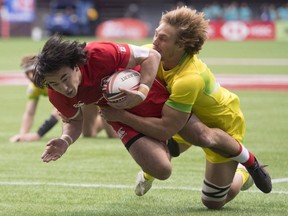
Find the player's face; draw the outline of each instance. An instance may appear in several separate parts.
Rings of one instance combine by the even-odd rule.
[[[163,62],[168,61],[173,61],[178,62],[178,58],[180,57],[181,58],[183,54],[184,50],[178,45],[176,43],[176,29],[172,26],[168,24],[164,23],[162,23],[156,28],[155,33],[153,39],[153,48],[158,51],[161,55],[161,59]]]
[[[69,67],[62,67],[61,69],[45,77],[47,84],[56,91],[66,96],[67,97],[72,98],[76,96],[77,94],[79,84],[80,86],[81,80],[81,73],[79,67],[74,67],[76,68],[72,69]]]

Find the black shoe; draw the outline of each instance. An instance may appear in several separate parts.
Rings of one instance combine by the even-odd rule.
[[[272,184],[271,179],[269,174],[266,170],[263,165],[259,164],[259,163],[255,157],[255,161],[252,166],[248,167],[246,167],[247,170],[253,179],[256,186],[264,193],[270,193],[272,189]]]

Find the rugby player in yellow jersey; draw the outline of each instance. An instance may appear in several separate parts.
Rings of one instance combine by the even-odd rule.
[[[59,116],[56,109],[53,110],[50,116],[39,128],[35,133],[30,132],[32,127],[37,106],[39,100],[41,96],[47,96],[48,93],[47,88],[42,89],[35,86],[32,81],[33,76],[33,72],[37,59],[37,55],[28,55],[23,57],[20,64],[21,68],[30,82],[29,83],[27,89],[27,101],[26,105],[25,110],[22,116],[22,120],[19,133],[15,135],[10,138],[10,142],[14,142],[35,141],[40,140],[42,136],[44,136],[49,130],[55,126],[59,119]]]
[[[180,145],[180,152],[186,149],[193,144],[203,147],[206,154],[206,165],[205,178],[202,190],[202,201],[205,206],[212,209],[219,209],[234,198],[242,190],[246,187],[250,178],[248,172],[242,168],[237,170],[238,162],[243,164],[249,172],[258,188],[265,193],[269,193],[272,189],[271,179],[268,173],[260,163],[256,160],[255,156],[242,145],[245,133],[245,120],[239,106],[240,101],[237,95],[220,86],[206,64],[201,61],[196,55],[201,49],[203,44],[207,38],[208,21],[204,19],[204,15],[186,7],[181,7],[166,13],[162,15],[160,23],[155,32],[153,40],[153,46],[161,55],[161,62],[158,71],[157,78],[166,86],[170,96],[162,109],[162,118],[146,118],[137,116],[122,110],[104,109],[103,114],[106,120],[123,122],[145,135],[162,140],[166,140],[173,136],[174,140]],[[210,128],[220,128],[234,138],[228,147],[223,146],[221,142],[210,145],[209,140],[215,139],[205,132],[208,131],[198,118]],[[136,194],[143,195],[151,188],[153,179],[149,174],[140,172],[137,179]]]
[[[39,140],[49,131],[54,127],[60,118],[57,109],[53,108],[52,112],[49,118],[43,122],[43,123],[36,132],[30,132],[33,124],[34,118],[36,111],[38,102],[41,96],[47,97],[48,93],[48,89],[46,87],[42,89],[35,86],[32,81],[33,77],[33,72],[37,59],[37,55],[26,55],[21,60],[20,66],[23,71],[30,82],[29,83],[27,89],[27,101],[26,105],[25,110],[22,116],[22,122],[21,122],[19,134],[14,135],[10,138],[10,142],[24,142],[35,141]],[[114,131],[111,126],[101,119],[101,118],[98,114],[98,107],[94,105],[87,105],[82,107],[84,116],[84,121],[83,126],[82,133],[84,137],[90,137],[95,136],[103,129],[105,129],[108,137],[111,138],[118,138],[118,135]]]

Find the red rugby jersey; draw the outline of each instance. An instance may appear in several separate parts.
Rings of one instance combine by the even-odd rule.
[[[88,59],[86,64],[80,67],[82,75],[82,83],[79,85],[77,95],[73,98],[69,98],[51,89],[48,90],[48,94],[50,102],[56,107],[61,114],[68,118],[71,118],[77,114],[79,107],[83,104],[89,104],[94,103],[100,105],[104,105],[108,102],[103,98],[102,89],[103,81],[110,76],[120,68],[125,68],[129,62],[130,54],[130,49],[128,44],[119,44],[108,42],[91,42],[86,44],[85,50],[90,51],[87,53]]]

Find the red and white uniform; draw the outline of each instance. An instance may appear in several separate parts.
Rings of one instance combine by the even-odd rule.
[[[103,96],[102,91],[102,86],[106,79],[121,68],[125,68],[128,63],[130,55],[130,47],[126,44],[118,44],[107,42],[90,42],[85,48],[88,52],[87,54],[88,58],[87,63],[79,68],[82,74],[82,82],[79,86],[77,95],[73,98],[69,98],[51,89],[48,90],[49,101],[55,106],[62,115],[69,119],[73,119],[77,114],[81,105],[94,103],[100,106],[104,106],[108,104]],[[160,117],[161,115],[162,108],[169,96],[164,86],[159,81],[155,80],[145,101],[144,101],[139,105],[126,111],[142,116]],[[110,123],[118,134],[120,138],[127,148],[138,138],[144,135],[121,123],[116,122]]]

